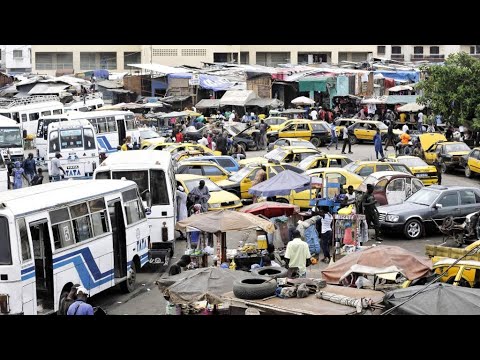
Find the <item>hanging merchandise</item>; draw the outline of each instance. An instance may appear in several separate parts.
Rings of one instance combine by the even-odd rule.
[[[363,224],[366,223],[365,219],[365,215],[357,214],[345,215],[335,214],[334,217],[334,226],[333,224],[335,247],[335,257],[341,256],[354,250],[361,246],[364,234],[363,233]],[[366,236],[368,240],[368,226]]]

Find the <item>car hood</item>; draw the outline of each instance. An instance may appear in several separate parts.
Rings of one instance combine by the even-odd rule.
[[[428,133],[426,134],[422,134],[418,136],[421,146],[424,151],[428,151],[434,144],[440,141],[447,141],[446,137],[442,134],[438,133]]]
[[[209,204],[220,203],[224,202],[239,201],[240,199],[239,197],[227,191],[223,190],[219,191],[211,191],[210,193],[211,197],[208,201]]]
[[[250,158],[241,160],[238,162],[241,167],[251,164],[264,164],[268,163],[268,159],[267,159],[263,157],[252,157],[254,158]]]
[[[216,185],[222,188],[228,188],[232,187],[239,186],[239,184],[238,182],[234,182],[227,179],[223,180],[221,180],[216,182]]]
[[[411,203],[401,203],[403,204],[399,204],[379,206],[377,209],[378,209],[379,213],[391,214],[400,215],[405,215],[411,213],[415,213],[419,214],[419,211],[423,211],[428,209],[430,207],[426,205],[422,205]]]
[[[433,166],[418,166],[414,167],[409,167],[413,174],[420,173],[432,172],[436,172],[436,168]]]
[[[238,134],[234,135],[234,137],[247,137],[251,136],[250,133],[255,132],[259,132],[259,130],[256,130],[255,126],[250,126],[239,132]]]

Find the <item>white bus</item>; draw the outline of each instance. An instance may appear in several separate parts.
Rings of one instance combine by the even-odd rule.
[[[41,96],[31,96],[17,99],[0,100],[0,114],[9,118],[21,124],[23,130],[27,130],[27,135],[35,135],[37,128],[37,120],[41,117],[52,115],[62,114],[64,111],[64,106],[59,100],[58,96],[52,95],[45,95]]]
[[[150,262],[157,264],[168,264],[170,258],[173,254],[175,242],[176,208],[176,185],[173,160],[169,152],[150,150],[138,150],[136,151],[122,151],[112,154],[95,170],[94,179],[118,179],[125,178],[136,182],[143,200],[148,210],[147,215],[151,229],[151,247],[149,253]]]
[[[47,128],[50,123],[63,121],[84,119],[89,121],[94,127],[96,131],[96,136],[99,148],[109,153],[117,151],[117,147],[122,144],[126,136],[131,136],[133,140],[139,141],[139,131],[135,126],[135,121],[134,114],[129,111],[91,111],[87,112],[71,111],[65,114],[54,116],[43,117],[39,119],[36,131],[36,145],[39,158],[45,158],[47,150],[46,146],[47,140]]]
[[[73,101],[69,102],[64,105],[64,109],[65,113],[72,111],[79,111],[83,112],[97,110],[104,106],[103,95],[100,91],[95,93],[91,93],[86,95],[84,100],[83,96],[75,96]]]
[[[24,161],[24,154],[23,133],[20,124],[13,120],[0,116],[0,150],[5,159],[7,159],[13,162],[18,161]]]
[[[49,183],[0,193],[0,314],[47,314],[58,311],[60,295],[77,283],[85,287],[91,296],[118,284],[128,293],[135,289],[136,272],[147,262],[148,253],[149,228],[136,184],[130,181],[97,181],[94,186],[90,180]]]
[[[83,119],[81,120],[74,120],[49,123],[47,134],[47,154],[46,161],[49,173],[51,176],[51,161],[57,153],[61,154],[60,162],[62,167],[65,171],[64,178],[91,178],[99,162],[99,153],[96,140],[94,126],[88,121]]]

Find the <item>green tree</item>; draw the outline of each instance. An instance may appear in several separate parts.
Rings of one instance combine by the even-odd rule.
[[[457,124],[461,123],[465,125],[472,122],[475,127],[480,127],[480,122],[473,118],[480,118],[480,61],[463,52],[459,53],[451,54],[446,60],[444,65],[433,65],[421,67],[426,73],[426,79],[420,82],[417,88],[423,90],[423,95],[417,101],[423,104],[427,104],[435,113],[439,113],[443,115],[445,119],[454,119]]]

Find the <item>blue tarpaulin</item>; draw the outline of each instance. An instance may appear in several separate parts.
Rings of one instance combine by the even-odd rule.
[[[289,195],[292,190],[297,192],[311,188],[311,183],[321,183],[321,180],[317,178],[312,178],[306,175],[298,174],[290,170],[284,170],[277,175],[250,188],[248,192],[253,195],[266,197],[273,196]]]
[[[400,80],[412,82],[418,82],[419,80],[419,74],[421,74],[417,71],[374,71],[374,74],[381,74],[385,77],[388,78],[392,78],[396,80]]]
[[[218,76],[214,76],[205,74],[199,74],[199,85],[201,88],[216,91],[223,91],[228,90],[236,84],[236,83],[224,78]],[[193,75],[190,73],[179,73],[175,74],[168,74],[169,79],[172,78],[190,79]]]

